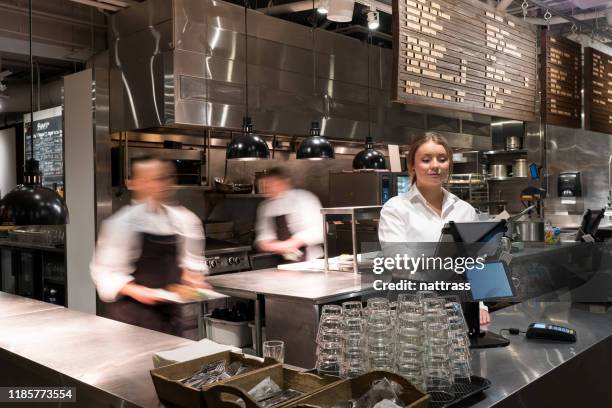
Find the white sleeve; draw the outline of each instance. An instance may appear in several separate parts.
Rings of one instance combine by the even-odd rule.
[[[179,267],[202,273],[208,273],[208,269],[205,262],[204,255],[205,239],[204,232],[201,220],[194,214],[186,208],[173,208],[172,210],[175,224],[180,225],[181,244],[180,251]]]
[[[255,242],[260,241],[277,240],[277,235],[274,226],[272,223],[272,219],[267,212],[268,202],[264,201],[258,206],[256,218],[256,224],[255,229],[256,235]]]
[[[403,217],[398,209],[393,205],[384,205],[381,211],[378,232],[379,242],[394,243],[406,242],[406,237],[404,234],[406,224],[408,220]]]
[[[299,195],[298,202],[295,203],[297,210],[295,213],[296,217],[296,232],[292,237],[299,239],[308,246],[324,243],[323,218],[321,211],[322,207],[320,201],[314,194],[306,191]]]
[[[140,249],[137,244],[135,234],[125,221],[111,218],[105,221],[102,225],[93,257],[90,266],[90,272],[101,300],[105,302],[112,302],[117,300],[119,291],[128,283],[134,280],[133,275],[135,262],[139,254]]]

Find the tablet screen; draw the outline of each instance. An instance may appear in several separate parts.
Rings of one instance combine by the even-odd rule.
[[[466,276],[471,286],[472,297],[474,301],[513,297],[514,295],[506,271],[502,262],[485,263],[483,269],[478,269],[474,267],[466,270]]]

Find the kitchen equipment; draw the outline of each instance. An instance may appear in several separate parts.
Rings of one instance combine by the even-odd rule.
[[[233,183],[226,179],[222,177],[215,177],[214,181],[216,192],[229,194],[233,193],[240,194],[248,194],[252,192],[253,188],[253,184],[245,184]]]
[[[506,138],[506,150],[517,150],[521,148],[521,138],[518,136],[509,136],[507,137]]]
[[[248,253],[252,248],[248,245],[242,245],[227,241],[207,237],[205,244],[204,254],[206,259],[206,264],[211,275],[230,272],[242,271],[251,269]]]
[[[329,191],[330,207],[363,206],[382,205],[392,197],[407,192],[410,188],[410,176],[404,172],[400,173],[383,171],[369,171],[352,171],[334,172],[330,173]]]
[[[529,173],[528,165],[526,159],[517,159],[514,161],[513,168],[513,177],[528,177]]]
[[[507,166],[504,164],[493,164],[489,166],[490,176],[493,178],[505,178],[508,176],[507,173]]]
[[[111,177],[113,186],[119,186],[122,182],[130,177],[131,161],[138,158],[148,156],[156,157],[173,163],[176,170],[176,183],[180,185],[201,185],[201,182],[206,173],[206,161],[204,158],[204,151],[199,149],[191,149],[169,148],[130,146],[128,145],[124,147],[115,147],[111,148]],[[162,142],[166,144],[167,140]]]
[[[512,224],[513,232],[518,235],[518,239],[514,239],[523,242],[543,242],[544,238],[544,222],[540,221],[517,221]]]
[[[212,238],[220,240],[231,240],[234,236],[233,229],[234,231],[234,222],[230,221],[208,221],[204,223],[204,227],[205,235],[207,239]]]
[[[558,177],[558,196],[561,198],[582,197],[581,184],[581,179],[579,171],[570,171],[566,172],[561,172]]]
[[[576,342],[576,331],[573,329],[561,326],[543,323],[531,323],[526,332],[526,338],[531,339],[552,340],[566,342]]]

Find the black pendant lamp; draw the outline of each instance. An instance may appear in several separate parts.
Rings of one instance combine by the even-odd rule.
[[[19,185],[3,197],[0,201],[0,225],[7,226],[52,225],[62,225],[68,223],[68,210],[63,199],[53,190],[42,186],[42,176],[38,161],[34,159],[34,133],[33,101],[34,87],[32,47],[32,0],[29,0],[29,40],[30,84],[30,121],[26,133],[30,135],[30,148],[31,154],[25,165],[24,184]]]
[[[366,140],[365,149],[359,152],[355,157],[353,161],[353,169],[378,169],[382,170],[387,168],[384,154],[377,150],[373,149],[373,142],[371,137],[367,137]]]
[[[332,159],[334,158],[334,150],[332,145],[325,136],[321,136],[321,129],[318,121],[312,121],[309,133],[310,136],[304,140],[300,144],[296,153],[296,158],[299,159],[315,160]],[[316,57],[315,38],[315,33],[317,22],[317,15],[314,0],[313,0],[312,17],[312,43],[313,65],[313,95],[317,93],[316,85],[317,71]]]
[[[320,128],[318,122],[312,122],[310,132],[310,136],[303,141],[299,146],[296,155],[297,159],[321,160],[326,159],[334,159],[334,150],[332,144],[324,137],[320,135]]]
[[[242,134],[231,141],[226,150],[226,159],[231,160],[252,160],[269,159],[270,153],[267,144],[260,136],[253,134],[253,127],[250,116],[243,118],[242,130]]]
[[[370,101],[370,46],[372,39],[371,31],[368,34],[367,59],[367,73],[368,81],[367,85],[368,101],[367,110],[368,108],[368,135],[365,144],[365,149],[359,152],[355,157],[353,161],[353,169],[373,169],[382,170],[387,169],[386,162],[384,154],[379,151],[374,149],[373,142],[371,135]]]
[[[249,115],[248,78],[248,10],[249,7],[248,0],[244,0],[244,10],[245,32],[244,36],[245,56],[245,107],[246,113],[242,125],[242,134],[231,141],[227,147],[226,154],[226,159],[231,160],[252,160],[269,159],[270,155],[269,149],[266,142],[259,136],[253,134],[253,126],[252,121]]]

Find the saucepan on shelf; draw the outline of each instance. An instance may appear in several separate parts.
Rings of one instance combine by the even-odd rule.
[[[248,194],[252,192],[253,188],[253,184],[248,184],[234,183],[222,177],[215,177],[214,182],[216,191],[220,193],[230,194],[234,193],[239,194]]]

